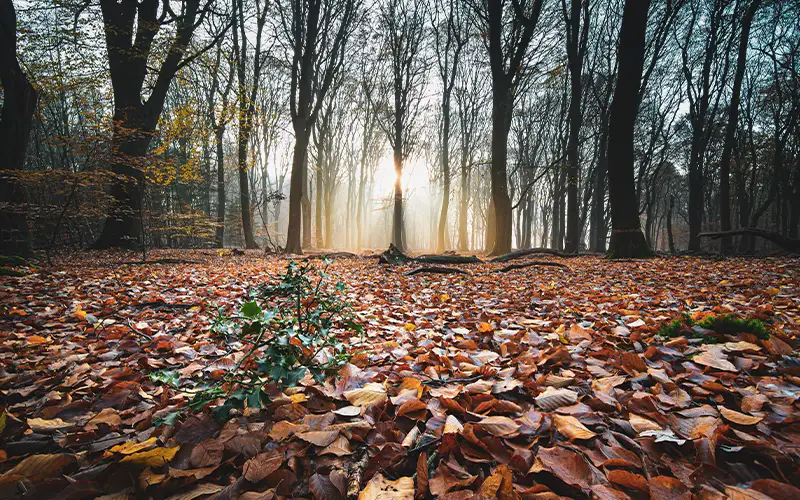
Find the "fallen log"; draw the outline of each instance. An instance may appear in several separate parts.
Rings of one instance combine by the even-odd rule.
[[[573,257],[579,254],[571,254],[560,252],[560,251],[548,248],[531,248],[529,249],[523,249],[515,251],[495,257],[489,260],[489,262],[505,262],[537,254],[546,254],[561,257]]]
[[[718,239],[724,236],[749,235],[761,238],[776,244],[784,250],[794,253],[800,253],[800,239],[790,238],[782,235],[776,232],[772,232],[756,228],[742,228],[733,230],[701,233],[697,236],[701,238],[705,237],[713,239]]]
[[[436,266],[429,266],[427,267],[421,267],[404,273],[404,276],[412,276],[418,274],[424,273],[445,274],[469,274],[465,271],[460,269],[444,267]]]
[[[414,261],[426,263],[439,264],[461,264],[484,263],[481,259],[475,256],[447,255],[434,255],[428,254],[413,258]]]
[[[532,261],[528,262],[516,264],[512,264],[492,272],[497,273],[506,272],[510,271],[530,267],[538,266],[547,267],[556,267],[565,269],[569,269],[569,267],[561,263],[556,262],[544,261]]]
[[[390,243],[387,250],[378,255],[380,263],[394,265],[410,262],[416,262],[432,264],[466,264],[483,263],[483,261],[475,256],[447,255],[431,254],[414,257],[408,255],[398,249],[395,245]]]

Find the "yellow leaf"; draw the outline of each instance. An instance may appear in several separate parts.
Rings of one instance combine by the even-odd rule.
[[[308,400],[307,396],[303,393],[297,393],[295,394],[294,394],[289,397],[293,403],[300,403],[305,402]]]
[[[172,460],[179,449],[180,445],[175,447],[160,447],[147,451],[132,454],[123,458],[120,462],[124,462],[145,465],[151,467],[157,467],[162,466]]]
[[[156,444],[158,438],[152,437],[144,441],[139,443],[131,441],[112,447],[109,451],[112,453],[119,453],[125,455],[129,455],[146,449]]]
[[[384,402],[387,398],[387,395],[385,387],[378,383],[372,382],[367,384],[362,388],[344,392],[345,397],[353,406],[370,406]]]
[[[446,302],[450,300],[450,296],[449,295],[445,293],[446,294],[441,294],[440,297],[439,296],[441,302]]]
[[[38,335],[34,335],[27,338],[27,343],[33,345],[37,345],[42,344],[47,342],[47,340],[43,337]]]
[[[412,331],[416,329],[416,325],[412,323],[406,323],[404,326],[405,330],[410,331]]]
[[[779,289],[775,287],[773,287],[766,289],[765,292],[770,295],[776,295],[780,293],[780,289]]]
[[[478,327],[478,331],[483,333],[487,333],[492,331],[493,329],[492,325],[487,322],[481,322]]]

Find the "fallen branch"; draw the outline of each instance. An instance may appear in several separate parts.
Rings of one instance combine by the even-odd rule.
[[[786,251],[794,253],[800,253],[800,239],[790,238],[782,235],[776,232],[767,231],[756,228],[742,228],[737,230],[721,231],[701,233],[697,236],[701,238],[706,237],[713,239],[718,239],[727,236],[746,235],[758,237],[774,243]]]
[[[540,266],[545,267],[556,267],[565,269],[569,269],[569,267],[561,263],[556,262],[544,261],[532,261],[528,262],[516,264],[512,264],[492,272],[497,273],[506,272],[510,271],[530,267],[536,267]]]
[[[366,446],[361,449],[361,455],[359,459],[353,462],[346,464],[345,469],[347,473],[347,498],[352,499],[357,498],[361,490],[361,486],[364,470],[365,470],[369,460],[368,448]]]
[[[412,276],[418,274],[424,273],[447,274],[468,274],[466,271],[459,269],[435,266],[430,266],[428,267],[423,267],[412,270],[408,272],[404,273],[404,276]]]
[[[483,263],[482,260],[475,256],[447,255],[428,254],[413,258],[414,261],[426,263],[439,264],[462,264]]]
[[[548,248],[531,248],[529,249],[524,249],[515,251],[495,257],[489,260],[489,262],[504,262],[517,259],[536,254],[547,254],[562,257],[573,257],[579,254],[569,254],[561,252],[560,251]]]

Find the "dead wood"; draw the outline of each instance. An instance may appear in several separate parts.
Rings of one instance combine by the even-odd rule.
[[[565,269],[569,269],[569,267],[561,263],[548,261],[532,261],[528,262],[516,264],[512,264],[502,268],[493,272],[497,273],[506,272],[518,269],[521,269],[529,267],[556,267]]]
[[[410,276],[423,273],[448,274],[469,274],[465,271],[460,269],[444,267],[436,266],[428,266],[422,267],[404,273],[404,276]]]
[[[571,254],[560,252],[560,251],[548,248],[531,248],[529,249],[523,249],[515,251],[495,257],[489,260],[489,262],[504,262],[517,259],[536,254],[546,254],[561,257],[574,257],[579,254]]]

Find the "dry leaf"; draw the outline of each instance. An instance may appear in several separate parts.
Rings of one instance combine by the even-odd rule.
[[[250,483],[256,483],[262,480],[280,468],[284,460],[284,453],[277,451],[269,451],[260,453],[253,458],[245,462],[243,469],[243,475]]]
[[[741,425],[754,425],[760,422],[763,418],[742,413],[720,406],[718,409],[722,417],[726,420],[733,423]]]
[[[558,432],[571,440],[574,439],[590,439],[596,436],[596,434],[587,428],[575,417],[555,414],[552,415],[552,416]]]
[[[120,460],[121,463],[130,463],[148,466],[149,467],[160,467],[170,462],[174,457],[180,447],[179,445],[175,447],[160,447],[147,451],[139,452],[128,455]]]
[[[377,473],[369,482],[363,490],[359,493],[358,500],[413,500],[414,496],[414,480],[410,477],[402,477],[393,481],[387,480],[382,474]]]

